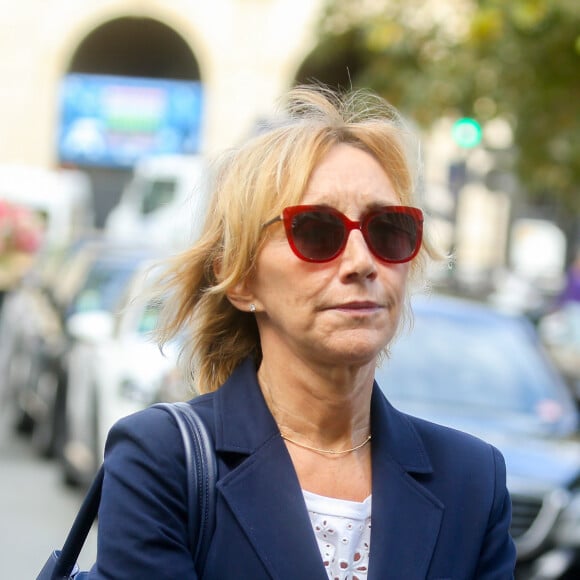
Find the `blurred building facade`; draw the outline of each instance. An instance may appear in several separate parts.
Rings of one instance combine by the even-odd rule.
[[[63,124],[62,95],[65,79],[75,75],[104,75],[179,80],[199,84],[203,96],[196,152],[209,155],[237,142],[271,112],[279,96],[292,85],[302,64],[316,47],[318,20],[325,0],[165,0],[22,0],[16,3],[0,0],[2,15],[0,25],[0,164],[18,163],[49,168],[64,165],[77,166],[88,174],[93,185],[98,225],[117,202],[131,172],[130,163],[123,167],[100,164],[85,166],[62,159],[59,140]],[[505,265],[509,241],[510,201],[507,192],[491,192],[481,185],[455,193],[449,183],[449,165],[467,157],[451,142],[449,127],[444,125],[426,139],[425,201],[435,218],[439,218],[442,244],[455,251],[455,267],[479,277]],[[421,13],[420,18],[450,17],[438,2],[425,3],[433,9]]]

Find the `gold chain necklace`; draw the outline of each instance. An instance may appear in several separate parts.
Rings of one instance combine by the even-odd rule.
[[[370,433],[368,436],[363,442],[351,448],[343,450],[328,450],[319,448],[302,443],[295,440],[281,433],[281,437],[285,440],[298,446],[305,449],[322,454],[335,455],[341,455],[350,453],[360,449],[370,442],[371,438]]]

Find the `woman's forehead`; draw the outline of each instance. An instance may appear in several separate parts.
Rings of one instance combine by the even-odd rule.
[[[321,204],[335,206],[340,205],[357,208],[379,206],[397,203],[400,201],[392,182],[387,173],[374,156],[355,147],[343,144],[333,147],[314,168],[300,203],[311,204]]]

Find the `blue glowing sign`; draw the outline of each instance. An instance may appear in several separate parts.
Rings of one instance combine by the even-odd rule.
[[[70,74],[64,78],[61,86],[60,121],[58,140],[58,154],[61,162],[84,166],[131,167],[140,157],[161,154],[190,154],[199,152],[202,115],[202,91],[201,82],[85,74]]]

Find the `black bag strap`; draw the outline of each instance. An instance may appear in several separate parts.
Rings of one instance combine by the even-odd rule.
[[[205,425],[191,405],[183,402],[174,403],[159,403],[153,406],[165,409],[173,416],[181,432],[185,450],[188,488],[189,532],[192,552],[198,577],[202,577],[208,550],[210,545],[215,525],[216,490],[217,472],[217,462],[211,437]]]
[[[160,403],[153,405],[170,413],[178,425],[183,441],[185,451],[187,475],[190,548],[193,556],[198,577],[202,576],[205,563],[215,524],[215,514],[217,470],[217,462],[210,434],[194,408],[187,403]],[[88,535],[97,516],[100,502],[105,468],[101,465],[84,499],[65,541],[52,576],[53,580],[68,578],[72,572]]]
[[[102,465],[93,480],[77,514],[65,541],[53,571],[52,580],[56,580],[69,578],[78,559],[79,555],[98,512],[104,475],[104,469]]]

